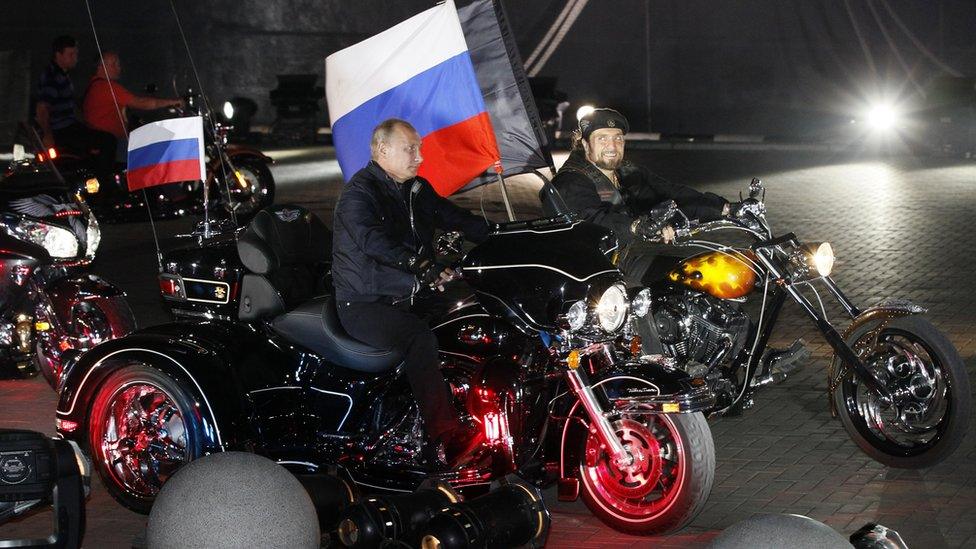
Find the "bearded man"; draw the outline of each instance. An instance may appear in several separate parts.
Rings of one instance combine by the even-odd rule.
[[[617,111],[609,108],[599,108],[580,118],[578,130],[574,132],[572,152],[551,183],[568,208],[584,219],[612,230],[622,247],[632,241],[636,234],[646,237],[662,237],[666,242],[673,238],[673,229],[648,216],[654,207],[672,199],[687,218],[705,221],[721,218],[733,211],[734,205],[714,193],[703,193],[686,186],[670,182],[652,173],[645,167],[624,160],[625,137],[630,127],[625,117]],[[539,194],[547,214],[552,215],[556,213],[550,198],[544,192]]]

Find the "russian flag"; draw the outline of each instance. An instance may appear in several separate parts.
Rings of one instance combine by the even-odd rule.
[[[206,176],[202,116],[162,120],[144,125],[130,132],[128,141],[127,174],[128,187],[130,191],[163,184],[195,180],[205,180]]]
[[[498,147],[453,0],[449,0],[366,40],[328,56],[326,60],[326,91],[337,157],[346,181],[369,162],[371,131],[381,122],[390,118],[400,118],[412,123],[422,138],[424,161],[418,172],[444,197],[451,194],[500,161]]]

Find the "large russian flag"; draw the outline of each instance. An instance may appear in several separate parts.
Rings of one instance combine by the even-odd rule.
[[[183,181],[202,180],[206,179],[202,116],[162,120],[144,125],[130,132],[128,144],[127,175],[128,187],[130,191],[153,186]]]
[[[389,118],[400,118],[410,122],[422,137],[424,161],[418,174],[428,179],[441,196],[448,196],[500,161],[498,147],[453,1],[449,0],[364,41],[328,56],[326,60],[326,90],[336,154],[346,180],[369,162],[371,133],[376,125]]]

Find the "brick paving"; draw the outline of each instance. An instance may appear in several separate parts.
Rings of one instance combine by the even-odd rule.
[[[772,343],[782,346],[801,336],[809,343],[814,358],[785,383],[757,392],[754,407],[739,417],[711,421],[717,456],[715,485],[704,511],[686,528],[672,535],[649,538],[617,534],[594,518],[581,502],[557,503],[553,488],[545,493],[554,517],[548,546],[561,548],[700,547],[729,525],[757,513],[798,513],[820,520],[846,535],[867,522],[876,521],[898,530],[911,548],[976,547],[976,441],[970,433],[954,455],[938,466],[921,471],[888,469],[865,456],[847,437],[839,421],[829,417],[824,372],[830,355],[828,347],[795,305],[787,304]],[[834,278],[854,301],[864,306],[888,297],[906,297],[929,308],[931,320],[948,334],[974,376],[976,341],[972,258],[976,257],[971,220],[976,208],[976,166],[962,162],[912,159],[858,160],[823,154],[772,152],[642,151],[628,154],[672,179],[732,197],[755,175],[767,181],[769,217],[774,229],[791,230],[807,241],[830,240],[838,256]],[[167,320],[156,298],[152,253],[146,249],[148,223],[105,228],[103,248],[93,270],[107,275],[127,289],[141,326]],[[0,426],[53,431],[54,395],[40,379],[0,382]],[[87,547],[127,547],[144,526],[145,518],[118,507],[97,483],[88,508]],[[315,168],[315,185],[288,184],[279,189],[279,201],[304,203],[331,222],[331,208],[338,193],[334,170]],[[49,532],[50,513],[0,526],[0,540]],[[503,216],[497,189],[490,186],[456,198],[465,208],[478,209],[483,201],[486,212],[497,220]],[[524,218],[537,211],[534,180],[526,179],[510,185],[516,211]],[[300,178],[303,168],[285,163],[275,169],[279,179]],[[186,229],[187,221],[162,223],[162,232]],[[832,319],[841,320],[839,307],[827,306]]]

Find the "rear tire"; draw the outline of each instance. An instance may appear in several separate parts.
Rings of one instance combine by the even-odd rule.
[[[163,484],[182,466],[202,456],[202,425],[195,414],[194,399],[169,376],[147,364],[135,362],[110,374],[96,392],[87,425],[88,439],[93,465],[109,492],[120,504],[139,513],[148,514],[155,498]]]
[[[646,450],[636,471],[623,472],[613,466],[593,435],[584,440],[578,472],[581,483],[583,500],[592,513],[605,523],[620,532],[639,535],[661,534],[682,528],[701,511],[710,493],[714,479],[715,455],[713,439],[707,422],[701,413],[688,414],[658,414],[626,416],[613,423],[618,435],[632,451],[637,447]]]
[[[971,387],[965,365],[952,343],[924,317],[909,316],[892,319],[878,332],[879,323],[870,323],[859,328],[852,333],[847,342],[895,396],[895,405],[886,405],[849,371],[833,393],[834,402],[845,430],[854,442],[870,457],[890,467],[915,469],[929,467],[943,461],[959,447],[968,430],[972,407]],[[877,345],[869,344],[876,339]]]

